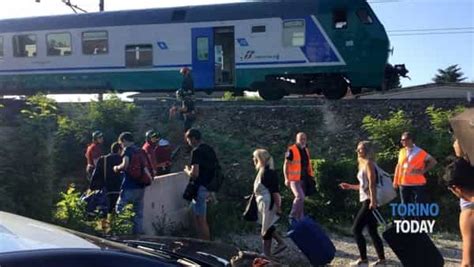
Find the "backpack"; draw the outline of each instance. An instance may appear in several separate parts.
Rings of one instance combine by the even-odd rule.
[[[153,178],[145,172],[144,169],[148,169],[149,173],[151,174],[150,162],[146,153],[143,149],[137,148],[131,157],[129,165],[127,169],[127,174],[138,184],[147,186],[151,184]]]
[[[225,178],[223,174],[222,169],[217,158],[217,156],[214,150],[212,150],[214,154],[215,165],[214,166],[214,170],[213,174],[214,174],[209,183],[206,187],[209,191],[214,192],[220,191],[219,190],[223,183],[224,178]]]
[[[377,183],[376,181],[376,196],[378,207],[382,206],[390,202],[395,198],[396,198],[397,194],[394,188],[393,188],[391,176],[386,172],[378,166],[376,164],[375,168],[376,174]]]

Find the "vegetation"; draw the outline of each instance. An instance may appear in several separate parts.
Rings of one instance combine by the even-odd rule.
[[[448,67],[444,69],[438,69],[438,72],[432,80],[436,83],[440,84],[445,83],[456,83],[461,82],[467,79],[467,78],[462,76],[465,74],[461,71],[461,67],[460,67],[456,64]]]
[[[124,210],[119,215],[110,216],[110,229],[102,229],[102,219],[97,212],[96,216],[91,216],[86,213],[86,203],[81,200],[81,193],[77,192],[74,185],[70,185],[66,192],[61,193],[61,199],[56,205],[56,210],[54,214],[54,222],[58,224],[74,230],[86,233],[100,235],[106,234],[114,236],[127,235],[131,235],[133,226],[132,219],[134,215],[131,205],[126,206]]]
[[[132,104],[122,102],[116,97],[100,102],[74,106],[73,112],[42,95],[38,95],[28,99],[27,105],[18,117],[18,126],[2,136],[3,150],[0,156],[0,209],[47,221],[52,221],[70,228],[91,233],[101,233],[97,218],[86,218],[80,196],[86,185],[83,173],[85,164],[84,153],[92,131],[98,129],[104,132],[106,143],[105,148],[114,141],[119,133],[126,130],[133,131],[139,110]],[[255,225],[243,221],[241,216],[245,203],[243,196],[251,193],[255,172],[250,159],[253,148],[266,147],[275,158],[277,171],[280,175],[284,213],[288,213],[291,206],[292,195],[290,191],[284,188],[282,176],[282,156],[297,130],[310,132],[314,139],[322,140],[319,144],[311,145],[310,149],[318,158],[312,160],[317,176],[317,193],[307,199],[306,211],[323,223],[329,226],[350,224],[359,204],[355,193],[340,190],[337,185],[342,181],[354,182],[357,167],[355,155],[346,156],[338,154],[337,148],[325,149],[325,146],[332,146],[323,127],[313,127],[323,124],[323,115],[309,108],[305,114],[293,114],[287,111],[283,120],[280,113],[271,111],[252,113],[242,110],[227,121],[209,121],[200,126],[204,137],[217,151],[225,170],[226,179],[223,187],[217,195],[218,203],[209,207],[209,216],[213,218],[219,216],[220,220],[210,220],[212,235],[222,237],[229,233],[255,230]],[[390,113],[386,118],[367,116],[362,120],[362,128],[370,139],[378,145],[378,162],[387,171],[393,171],[398,154],[400,136],[403,131],[414,130],[418,136],[416,143],[439,160],[438,167],[431,171],[428,177],[428,189],[433,201],[441,205],[441,216],[437,220],[437,229],[453,230],[457,228],[458,205],[454,198],[437,181],[442,175],[446,157],[452,154],[451,137],[448,131],[448,119],[462,109],[444,110],[431,107],[425,110],[427,121],[414,123],[407,113],[401,110]],[[134,215],[131,211],[111,220],[112,234],[121,234],[130,232],[130,217]],[[160,122],[164,133],[170,132],[172,123]],[[295,119],[291,116],[304,117],[305,121]],[[232,130],[220,124],[233,125]],[[68,187],[73,181],[77,186]],[[344,146],[354,141],[349,139]],[[294,122],[290,127],[286,121]],[[287,220],[280,220],[284,225]]]
[[[222,97],[222,100],[227,101],[263,101],[261,100],[263,99],[258,96],[235,96],[233,92],[227,91],[226,91]]]
[[[73,196],[75,191],[66,190],[70,182],[76,182],[80,191],[86,189],[86,182],[84,176],[85,161],[84,156],[85,148],[90,139],[90,133],[94,130],[99,129],[103,131],[106,139],[105,151],[121,132],[126,130],[130,131],[134,130],[133,124],[138,111],[134,105],[120,101],[116,96],[101,102],[93,102],[79,108],[74,115],[68,115],[52,100],[41,94],[27,98],[26,107],[17,115],[18,127],[10,127],[4,130],[3,151],[0,155],[0,210],[11,212],[45,221],[53,221],[52,211],[55,202],[64,197],[61,192],[66,191],[67,196]],[[69,225],[76,217],[72,216],[72,219],[65,220],[64,224]],[[72,225],[72,227],[82,227],[78,221],[78,225]]]

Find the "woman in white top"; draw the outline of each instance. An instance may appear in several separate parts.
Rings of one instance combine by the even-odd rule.
[[[368,231],[374,244],[377,254],[379,259],[370,266],[377,266],[385,264],[385,260],[383,244],[377,230],[377,222],[372,212],[377,206],[376,197],[376,165],[374,159],[375,155],[372,144],[368,141],[363,141],[358,144],[356,152],[358,156],[358,170],[357,179],[359,180],[359,184],[340,183],[340,187],[345,190],[359,190],[359,198],[362,205],[353,223],[352,231],[356,240],[361,257],[350,265],[368,265],[366,241],[361,231],[366,227],[368,227]]]
[[[274,224],[278,220],[281,213],[281,197],[279,191],[278,178],[274,168],[273,159],[267,150],[261,149],[256,149],[253,154],[253,158],[257,174],[254,183],[254,187],[253,189],[256,199],[258,210],[259,223],[262,225],[261,232],[263,243],[263,252],[266,257],[271,257],[271,251],[272,239],[276,240],[278,244],[275,249],[273,256],[283,251],[287,246],[280,236],[276,231]]]

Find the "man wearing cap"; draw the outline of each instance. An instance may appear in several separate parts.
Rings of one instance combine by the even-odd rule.
[[[92,143],[88,145],[85,155],[87,162],[86,172],[87,174],[87,179],[90,180],[90,178],[96,165],[99,158],[103,155],[102,151],[102,147],[101,147],[104,141],[103,134],[101,131],[94,131],[92,134]]]
[[[145,151],[152,166],[153,176],[155,176],[157,172],[157,163],[155,151],[157,147],[159,138],[159,134],[155,131],[154,130],[150,130],[146,132],[146,140],[142,148]]]

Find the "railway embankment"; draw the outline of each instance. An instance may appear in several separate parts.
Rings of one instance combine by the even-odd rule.
[[[260,247],[255,225],[242,222],[241,215],[245,202],[241,197],[251,192],[255,171],[252,165],[251,154],[255,148],[267,148],[275,158],[277,170],[280,174],[286,146],[292,142],[297,131],[305,131],[308,135],[312,158],[320,160],[321,166],[318,166],[318,193],[307,201],[306,211],[327,227],[338,249],[336,264],[345,265],[355,257],[355,245],[351,238],[339,233],[330,227],[335,225],[348,229],[358,204],[356,195],[347,194],[339,190],[333,185],[342,180],[351,181],[355,166],[354,147],[359,140],[368,138],[370,133],[362,128],[362,120],[367,115],[383,120],[390,118],[390,113],[402,110],[410,120],[416,134],[430,134],[431,119],[425,110],[431,106],[445,110],[453,109],[457,106],[469,106],[470,104],[462,100],[351,100],[329,101],[318,99],[301,100],[297,99],[274,102],[254,101],[196,101],[198,114],[195,126],[202,130],[205,141],[215,147],[225,170],[226,180],[222,189],[218,194],[218,204],[211,206],[209,212],[210,222],[213,236],[224,241],[230,241],[242,247],[254,250]],[[182,143],[182,122],[174,119],[170,119],[168,111],[175,101],[136,102],[139,112],[133,119],[134,131],[139,139],[143,138],[144,132],[150,128],[155,128],[174,143]],[[435,233],[451,233],[454,241],[441,238],[437,241],[445,256],[451,259],[451,263],[459,262],[460,255],[457,225],[458,204],[453,196],[436,184],[436,176],[430,177],[430,194],[442,202],[441,215],[435,227]],[[59,105],[59,112],[68,115],[70,120],[86,126],[91,121],[76,121],[80,114],[87,112],[87,104],[71,104]],[[5,144],[22,137],[15,130],[15,123],[7,123],[9,127],[3,126],[0,130]],[[70,162],[77,162],[78,171],[83,170],[83,151],[69,151],[73,149],[81,150],[84,144],[76,145],[67,142],[68,153],[76,155]],[[181,150],[174,161],[174,170],[182,170],[190,155]],[[304,260],[294,247],[282,261],[288,263],[299,262],[304,266]],[[283,188],[283,211],[288,214],[291,202],[291,194]],[[19,114],[12,112],[7,105],[1,112],[5,114]],[[82,133],[82,129],[77,129],[79,136],[88,137],[90,133]],[[280,230],[286,230],[285,221],[281,220]],[[72,172],[64,177],[75,177],[76,174]],[[65,190],[55,185],[54,190]],[[431,153],[436,145],[428,148]],[[396,263],[395,258],[391,257],[392,263]],[[121,120],[110,115],[111,119]],[[73,137],[68,142],[74,142]]]

